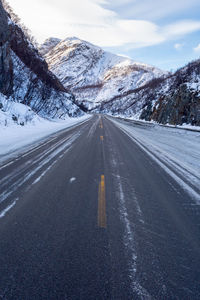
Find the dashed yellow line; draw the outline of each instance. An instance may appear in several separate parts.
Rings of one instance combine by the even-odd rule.
[[[102,228],[106,228],[106,206],[105,189],[105,176],[103,175],[101,175],[101,180],[99,184],[99,188],[98,203],[98,227]]]
[[[102,129],[103,129],[103,125],[102,120],[101,118],[99,127]]]

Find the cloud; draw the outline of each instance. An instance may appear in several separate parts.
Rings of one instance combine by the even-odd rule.
[[[162,43],[166,41],[173,40],[184,36],[190,33],[200,30],[200,22],[190,21],[191,20],[178,22],[163,27],[158,25],[153,22],[142,20],[130,20],[120,19],[115,17],[99,25],[95,24],[92,25],[84,23],[80,24],[74,23],[70,23],[66,22],[64,26],[64,30],[62,38],[73,35],[77,36],[85,40],[87,40],[102,47],[115,47],[124,46],[130,49],[139,48],[143,47],[156,45]],[[175,46],[180,49],[181,45]]]
[[[199,0],[175,0],[177,1],[171,0],[155,0],[151,1],[147,0],[108,0],[106,7],[113,10],[118,11],[120,10],[124,18],[132,18],[149,20],[153,21],[168,17],[169,16],[178,15],[180,16],[184,12],[188,12],[189,9],[196,9],[200,8],[200,4]]]
[[[171,38],[180,36],[192,33],[193,32],[200,30],[200,21],[188,20],[183,20],[169,25],[164,28],[164,33],[166,37],[167,38]]]
[[[200,43],[195,47],[193,48],[194,52],[199,53],[200,53]]]
[[[174,48],[177,50],[181,50],[183,48],[184,44],[182,43],[176,43],[175,45],[174,43]]]
[[[110,0],[36,0],[32,1],[22,0],[9,0],[11,5],[26,25],[30,28],[40,43],[46,38],[53,36],[61,38],[65,38],[71,36],[76,36],[82,39],[87,40],[102,47],[116,47],[123,46],[130,49],[156,45],[166,41],[175,39],[186,35],[195,31],[200,30],[200,21],[186,20],[164,26],[160,26],[154,22],[143,19],[126,19],[121,17],[120,13],[108,8]],[[142,5],[147,4],[147,0],[142,0],[141,5],[139,0],[124,0],[127,3],[136,5],[138,9],[142,11]],[[117,5],[123,4],[122,0],[116,0]],[[168,0],[172,5],[177,1]],[[159,1],[154,0],[152,6]],[[184,5],[190,1],[184,0]],[[171,5],[165,5],[165,10]],[[181,0],[177,0],[180,6]],[[192,3],[197,0],[190,0]]]

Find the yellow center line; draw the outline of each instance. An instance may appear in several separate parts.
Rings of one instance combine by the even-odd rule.
[[[101,180],[99,184],[99,188],[98,203],[98,227],[102,228],[106,228],[106,207],[105,190],[105,176],[103,175],[101,175]]]
[[[103,128],[102,118],[100,120],[100,124],[99,126],[102,130]]]

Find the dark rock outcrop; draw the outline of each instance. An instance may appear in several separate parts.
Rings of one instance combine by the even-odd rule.
[[[12,24],[11,26],[10,24],[11,31],[11,35],[10,44],[11,48],[13,51],[29,69],[37,75],[39,79],[40,79],[46,84],[59,91],[66,92],[68,92],[67,91],[61,83],[56,77],[55,75],[48,70],[48,66],[45,60],[39,55],[38,50],[33,47],[27,39],[21,29],[18,25]]]
[[[129,91],[129,93],[122,93],[122,95],[112,98],[106,103],[102,103],[100,109],[98,108],[94,111],[99,111],[103,113],[110,113],[114,115],[120,114],[122,116],[129,117],[136,116],[147,121],[155,121],[159,123],[177,125],[189,124],[193,125],[200,126],[200,60],[197,60],[182,68],[172,75],[154,79],[143,86],[134,90]]]
[[[12,94],[13,90],[13,67],[12,60],[10,54],[10,45],[8,41],[7,41],[1,46],[0,47],[0,93],[2,93],[5,95],[9,96]]]
[[[175,125],[189,124],[193,125],[200,126],[200,60],[197,60],[178,70],[168,81],[163,80],[162,82],[157,85],[153,91],[153,98],[149,101],[147,99],[147,103],[142,112],[140,118],[148,121],[153,120],[160,123],[165,124],[167,123]]]
[[[2,46],[8,39],[10,35],[10,32],[8,24],[7,15],[4,9],[3,8],[1,1],[0,2],[0,46]]]
[[[7,15],[3,8],[1,1],[0,2],[0,92],[4,94],[10,95],[12,92],[12,61],[10,55],[10,47],[9,40],[11,35],[10,33],[10,29],[8,23]]]
[[[67,115],[73,116],[80,115],[83,113],[79,107],[74,103],[74,96],[70,93],[68,93],[66,89],[54,74],[48,70],[48,66],[45,60],[40,55],[38,51],[27,38],[20,27],[11,21],[10,17],[4,9],[0,0],[0,92],[10,99],[10,101],[19,102],[28,105],[36,112],[44,117],[63,117]]]

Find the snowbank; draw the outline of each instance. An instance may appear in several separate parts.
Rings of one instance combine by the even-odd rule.
[[[61,120],[51,121],[43,119],[37,116],[30,123],[25,126],[21,126],[13,122],[13,123],[8,126],[0,126],[0,161],[2,161],[10,156],[13,156],[13,153],[20,152],[25,147],[39,141],[43,138],[58,131],[78,124],[85,121],[91,117],[90,115],[86,115],[78,118],[69,118],[65,120]]]
[[[111,120],[133,139],[144,151],[154,159],[177,181],[181,184],[183,188],[193,194],[194,198],[198,200],[198,205],[200,202],[200,165],[199,161],[200,153],[200,132],[190,131],[186,129],[181,130],[178,128],[163,127],[156,124],[150,124],[139,122],[134,122],[111,118]]]
[[[140,111],[137,115],[136,113],[133,117],[127,117],[121,114],[117,114],[113,116],[113,115],[108,113],[108,115],[117,119],[118,118],[124,120],[129,120],[135,122],[147,124],[153,124],[158,126],[165,127],[174,128],[183,129],[187,130],[200,132],[200,126],[194,126],[189,124],[177,125],[165,124],[161,124],[153,120],[149,121],[147,121],[140,119]]]

